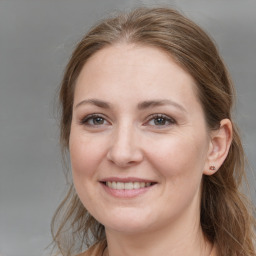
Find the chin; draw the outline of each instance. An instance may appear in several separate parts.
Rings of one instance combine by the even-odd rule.
[[[133,211],[129,212],[127,209],[122,212],[121,210],[111,214],[107,216],[105,214],[104,218],[99,218],[99,222],[103,224],[105,226],[106,230],[110,230],[126,234],[131,234],[142,233],[148,231],[153,224],[154,222],[153,218],[148,216],[148,214],[144,213],[138,213],[138,211]]]
[[[143,225],[143,223],[131,223],[130,221],[129,225],[126,221],[124,224],[124,222],[122,223],[109,223],[109,225],[104,225],[107,233],[108,229],[109,230],[120,233],[128,235],[132,235],[136,234],[143,233],[149,230],[149,229],[148,225]]]

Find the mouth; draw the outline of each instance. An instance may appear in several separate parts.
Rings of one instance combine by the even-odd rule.
[[[102,185],[104,189],[107,193],[115,198],[124,199],[128,199],[137,198],[137,197],[142,195],[143,194],[147,194],[147,192],[152,190],[152,188],[158,183],[156,182],[151,180],[138,178],[134,177],[128,177],[124,178],[116,177],[108,177],[108,178],[100,180],[100,184]]]
[[[156,184],[156,182],[142,182],[138,181],[134,182],[129,182],[111,181],[102,181],[101,183],[108,187],[112,189],[119,190],[135,190],[150,187]]]

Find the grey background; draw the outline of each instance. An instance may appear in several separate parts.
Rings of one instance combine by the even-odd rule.
[[[176,7],[203,27],[215,40],[232,76],[238,92],[238,106],[235,112],[237,121],[241,128],[245,149],[247,153],[253,170],[255,170],[256,120],[255,116],[256,108],[255,98],[256,94],[256,0],[190,0],[166,1],[86,0],[0,0],[0,162],[1,166],[0,179],[0,256],[33,256],[48,255],[46,247],[51,240],[50,233],[50,221],[56,207],[64,194],[65,184],[58,144],[58,128],[54,113],[54,100],[64,67],[75,44],[86,30],[100,18],[107,15],[114,10],[127,9],[143,4],[168,3],[172,6]],[[255,186],[255,178],[250,174],[250,182]],[[252,194],[255,199],[255,190],[253,186]]]

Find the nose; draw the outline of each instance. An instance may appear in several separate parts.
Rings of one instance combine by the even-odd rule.
[[[136,131],[136,130],[131,127],[127,126],[120,126],[120,127],[116,129],[113,135],[112,139],[107,155],[108,160],[120,167],[127,167],[135,165],[139,163],[143,160],[143,153],[140,147],[140,139]]]

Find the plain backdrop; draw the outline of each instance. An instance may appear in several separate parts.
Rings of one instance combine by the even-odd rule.
[[[167,4],[181,11],[204,28],[216,42],[236,86],[238,96],[237,107],[234,113],[237,121],[240,126],[244,144],[253,172],[256,165],[255,155],[256,135],[256,83],[256,0],[188,0],[166,1],[88,0],[0,0],[0,165],[0,256],[36,256],[49,255],[45,248],[51,240],[50,233],[50,220],[65,191],[65,181],[63,173],[58,143],[58,127],[54,112],[56,93],[65,66],[73,48],[84,33],[98,20],[117,10],[128,10],[133,7],[145,4],[151,6],[158,4]],[[255,203],[255,178],[249,173],[249,178],[252,185],[252,194]]]

